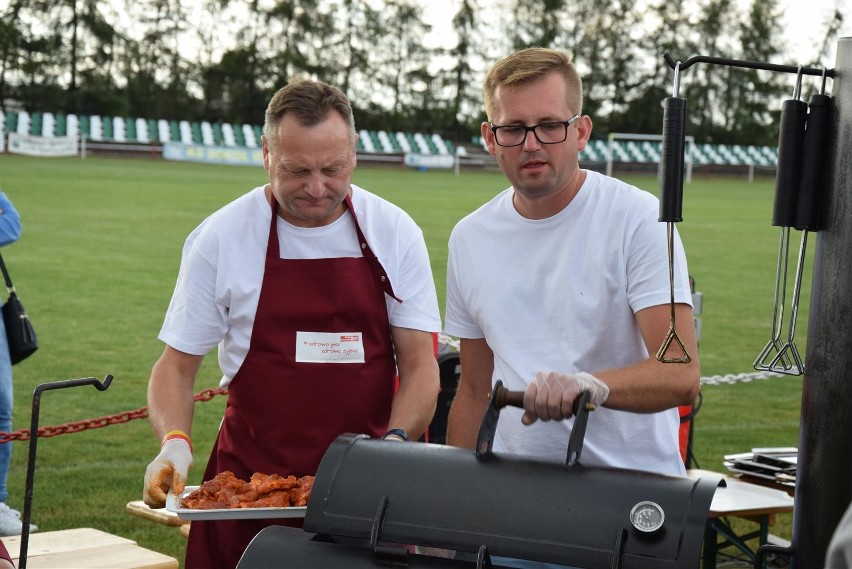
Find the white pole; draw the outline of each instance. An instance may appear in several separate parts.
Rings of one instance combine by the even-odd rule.
[[[613,163],[613,133],[609,133],[608,138],[608,151],[607,162],[606,175],[611,177],[613,168],[612,169]]]
[[[81,134],[81,159],[85,159],[86,157],[86,137],[84,133],[82,136]]]

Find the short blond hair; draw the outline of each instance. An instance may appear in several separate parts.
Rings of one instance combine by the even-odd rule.
[[[571,55],[563,51],[538,47],[534,47],[515,52],[497,61],[488,72],[483,84],[484,101],[487,115],[490,121],[494,115],[494,101],[496,92],[499,87],[514,87],[534,82],[555,71],[566,80],[569,105],[577,115],[582,113],[583,93],[582,80],[572,62]]]

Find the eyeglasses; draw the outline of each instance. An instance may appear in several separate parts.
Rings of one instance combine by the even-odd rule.
[[[497,145],[505,147],[512,147],[521,145],[525,142],[528,133],[532,131],[537,141],[542,144],[555,144],[563,142],[567,139],[568,128],[579,119],[580,115],[576,115],[566,121],[551,122],[541,123],[533,126],[515,125],[497,125],[490,123],[491,129],[494,134]]]

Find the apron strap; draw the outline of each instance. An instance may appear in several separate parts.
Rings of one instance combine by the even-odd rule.
[[[351,200],[351,197],[348,193],[344,201],[355,222],[355,227],[364,258],[368,261],[374,273],[379,280],[385,293],[398,302],[404,302],[396,296],[393,290],[391,282],[386,272],[378,259],[370,247],[360,227],[354,207]]]

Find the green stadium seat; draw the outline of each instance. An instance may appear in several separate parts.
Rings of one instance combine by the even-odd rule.
[[[233,127],[233,133],[235,144],[240,147],[246,147],[246,142],[242,127]]]
[[[30,128],[28,134],[35,136],[42,136],[42,113],[38,112],[30,113]]]
[[[147,129],[148,137],[149,141],[157,141],[162,142],[159,138],[159,133],[158,122],[154,119],[147,119]],[[137,124],[137,132],[140,130]]]
[[[77,118],[79,119],[78,127],[80,136],[87,139],[91,138],[91,121],[90,116],[86,115],[81,115]]]
[[[18,112],[14,111],[7,111],[5,119],[5,132],[17,132],[18,118]]]
[[[217,122],[212,124],[214,144],[221,146],[233,146],[233,140],[231,140],[231,144],[226,144],[222,123]]]
[[[378,134],[374,131],[368,131],[368,134],[375,152],[383,152],[383,147],[378,137]]]
[[[179,122],[173,120],[169,122],[169,132],[170,138],[169,140],[177,142],[183,142],[182,129]]]
[[[256,146],[259,147],[262,145],[262,140],[263,132],[262,127],[258,125],[254,125],[252,128],[254,132],[255,136]]]
[[[63,113],[57,113],[55,116],[55,136],[60,137],[65,137],[68,135],[67,124],[67,116]]]
[[[102,131],[102,135],[103,139],[108,140],[115,140],[114,123],[112,117],[103,116],[101,117]],[[121,134],[123,137],[123,129]]]
[[[203,137],[200,123],[196,121],[192,121],[190,124],[191,129],[192,141],[195,144],[205,144],[204,137]]]
[[[434,136],[426,136],[425,139],[429,148],[431,153],[436,154],[440,154],[442,153],[440,148],[435,140]]]
[[[137,127],[137,120],[129,117],[124,117],[124,124],[125,136],[128,141],[139,141],[139,134]]]

